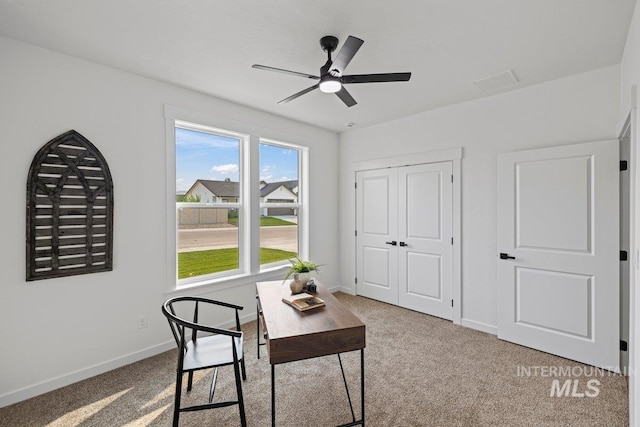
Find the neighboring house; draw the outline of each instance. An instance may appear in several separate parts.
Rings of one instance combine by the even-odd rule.
[[[223,181],[207,180],[197,179],[186,193],[185,197],[193,196],[196,197],[200,196],[200,203],[237,203],[239,198],[239,183],[228,180]]]
[[[239,196],[239,183],[228,180],[221,181],[197,179],[185,194],[185,198],[190,196],[199,197],[201,203],[233,203],[238,202]],[[267,183],[261,180],[260,199],[260,203],[298,203],[298,180],[291,180],[279,182]],[[296,208],[263,208],[261,212],[264,216],[283,215],[296,215]]]
[[[260,203],[298,203],[298,180],[292,180],[290,181],[286,181],[271,183],[261,182],[260,199]],[[263,208],[261,211],[263,215],[267,216],[282,215],[296,215],[296,208]]]

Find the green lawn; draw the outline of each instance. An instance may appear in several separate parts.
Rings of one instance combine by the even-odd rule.
[[[238,268],[238,248],[223,249],[188,252],[178,253],[178,278],[180,279],[236,269]],[[287,260],[296,257],[298,253],[275,249],[265,248],[260,248],[260,260],[261,264],[265,264],[282,260]]]
[[[277,218],[273,217],[263,216],[260,219],[260,226],[275,226],[292,225],[296,225],[295,223]],[[238,218],[228,217],[228,223],[238,225]]]

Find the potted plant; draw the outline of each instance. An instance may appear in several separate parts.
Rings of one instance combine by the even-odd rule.
[[[315,271],[319,271],[320,265],[316,263],[309,261],[304,261],[297,257],[296,256],[295,260],[290,260],[291,266],[288,271],[283,281],[283,283],[293,275],[294,279],[291,284],[291,289],[295,294],[294,287],[296,291],[298,287],[293,285],[298,283],[301,291],[303,286],[309,280],[309,276],[311,272]]]

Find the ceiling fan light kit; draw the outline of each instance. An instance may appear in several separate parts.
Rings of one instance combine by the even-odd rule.
[[[339,91],[342,87],[342,83],[341,83],[339,78],[328,74],[322,78],[319,84],[319,88],[321,92],[328,93],[335,93]]]
[[[322,93],[335,93],[347,107],[358,104],[344,86],[348,84],[410,81],[411,72],[399,73],[392,73],[349,75],[344,75],[344,71],[362,45],[365,41],[353,36],[349,36],[333,61],[331,55],[337,48],[339,40],[333,36],[325,36],[320,39],[320,44],[323,51],[327,52],[328,60],[320,69],[320,77],[304,73],[256,64],[252,68],[282,73],[319,81],[318,83],[278,102],[279,104],[286,103],[314,90],[319,88]]]

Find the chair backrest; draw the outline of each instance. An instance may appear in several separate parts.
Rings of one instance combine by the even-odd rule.
[[[200,297],[180,296],[169,299],[162,305],[162,311],[169,323],[170,327],[178,348],[185,350],[188,339],[185,334],[191,331],[191,340],[195,342],[199,331],[215,334],[221,334],[233,337],[242,337],[238,311],[244,307],[232,304]],[[199,323],[199,317],[200,305],[214,306],[230,308],[235,310],[236,331],[212,327]],[[193,313],[190,321],[178,315],[177,310],[182,313],[187,309]]]

